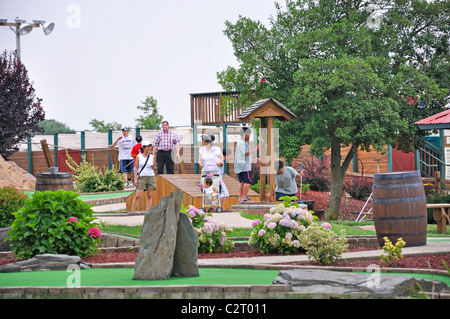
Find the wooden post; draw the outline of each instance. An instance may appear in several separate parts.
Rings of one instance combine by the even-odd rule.
[[[115,146],[110,145],[109,148],[109,157],[110,161],[112,164],[112,166],[115,166],[115,169],[119,169],[120,165],[119,164],[117,150],[113,147]]]
[[[274,149],[273,124],[273,117],[268,117],[267,120],[267,144],[268,156],[270,161],[269,170],[269,198],[270,202],[275,202],[276,200],[275,187],[275,162],[274,164],[275,158],[274,160],[275,153]]]
[[[178,164],[178,174],[185,174],[185,171],[184,162],[181,157],[183,156],[183,148],[180,148],[179,152],[180,156],[180,162]]]
[[[260,118],[260,147],[259,151],[260,163],[260,201],[265,203],[266,199],[266,175],[267,177],[266,170],[267,156],[266,152],[267,148],[266,134],[267,130],[267,123],[266,118]]]
[[[44,139],[40,141],[44,154],[46,161],[48,167],[54,167],[54,163],[50,153],[48,145],[46,139]]]
[[[435,171],[435,187],[437,191],[437,193],[441,194],[441,186],[440,175],[440,171]]]

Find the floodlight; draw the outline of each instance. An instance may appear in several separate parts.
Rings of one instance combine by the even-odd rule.
[[[44,23],[42,24],[43,30],[45,35],[49,35],[53,30],[55,25],[52,21],[52,23]]]
[[[28,24],[25,25],[19,29],[20,36],[21,35],[25,35],[31,32],[33,28],[32,25]]]

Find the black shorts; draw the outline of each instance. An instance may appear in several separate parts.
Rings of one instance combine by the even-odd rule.
[[[238,181],[241,183],[247,184],[251,184],[252,178],[252,171],[247,171],[245,172],[241,172],[237,174],[238,178]]]

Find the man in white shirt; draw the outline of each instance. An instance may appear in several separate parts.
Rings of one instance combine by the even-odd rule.
[[[131,151],[136,142],[135,138],[129,134],[129,129],[126,127],[122,127],[122,134],[113,144],[113,148],[118,144],[119,153],[118,157],[119,161],[119,173],[124,173],[125,186],[132,185],[134,184],[131,180],[134,170],[134,161],[131,155]]]
[[[259,149],[259,143],[255,149],[250,149],[248,142],[251,134],[251,130],[244,126],[241,130],[241,139],[237,141],[235,152],[235,156],[234,171],[238,176],[238,180],[240,184],[239,194],[239,198],[238,203],[244,203],[248,201],[247,195],[251,185],[252,175],[251,165],[252,159],[251,155]]]

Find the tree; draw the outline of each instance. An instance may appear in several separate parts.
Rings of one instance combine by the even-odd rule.
[[[45,113],[41,105],[42,99],[36,98],[33,86],[28,77],[27,70],[16,54],[8,54],[5,50],[0,59],[0,154],[5,157],[12,155],[19,149],[18,145],[31,135],[30,131],[41,131],[38,125],[44,118]]]
[[[219,82],[225,90],[238,90],[242,92],[240,102],[243,108],[260,98],[273,97],[281,101],[297,114],[297,119],[286,123],[279,123],[280,136],[290,136],[280,141],[280,153],[289,159],[298,155],[301,145],[311,145],[310,150],[317,156],[322,155],[325,150],[331,150],[330,164],[331,172],[331,197],[325,215],[327,219],[337,219],[341,201],[344,175],[357,149],[368,150],[372,147],[381,151],[387,144],[394,146],[403,151],[410,151],[424,143],[423,137],[427,132],[419,130],[413,123],[418,120],[439,112],[449,100],[444,73],[448,75],[448,52],[442,53],[448,40],[449,3],[408,0],[376,1],[287,0],[285,9],[276,3],[277,15],[270,20],[270,28],[248,18],[240,17],[235,24],[226,21],[225,33],[232,43],[235,55],[240,63],[238,68],[230,68],[218,73]],[[447,72],[433,72],[437,64]],[[344,147],[350,148],[348,154],[341,154]]]
[[[58,121],[54,119],[48,119],[50,120],[45,119],[39,123],[39,127],[43,129],[45,134],[63,133],[70,134],[75,133],[75,131],[67,126],[66,124]]]
[[[151,97],[147,97],[145,101],[141,101],[141,105],[137,106],[137,109],[143,111],[145,115],[140,115],[136,120],[136,126],[143,129],[159,129],[163,118],[158,112],[157,104],[157,100],[150,96]]]
[[[104,133],[108,132],[108,130],[120,130],[122,127],[122,125],[116,122],[107,122],[106,124],[104,120],[102,120],[92,119],[89,123],[97,132]]]

